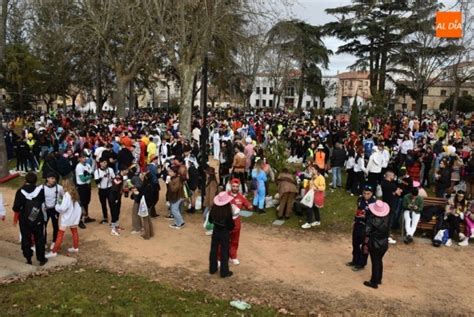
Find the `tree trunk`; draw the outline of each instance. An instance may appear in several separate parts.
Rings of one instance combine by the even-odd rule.
[[[417,95],[416,102],[416,109],[415,114],[419,117],[417,118],[421,119],[422,113],[422,109],[424,93],[424,89]]]
[[[453,98],[452,113],[452,118],[455,119],[456,117],[459,100],[460,90],[461,83],[459,81],[455,81],[455,90]]]
[[[102,111],[102,80],[101,82],[102,76],[102,68],[100,51],[98,49],[97,53],[96,70],[97,75],[96,80],[95,86],[96,84],[96,112],[101,113]]]
[[[197,70],[197,67],[193,65],[183,65],[182,68],[183,68],[181,76],[181,83],[180,110],[179,125],[181,134],[190,140],[191,134],[191,124],[193,104],[193,86],[194,76]]]
[[[116,94],[114,100],[117,109],[116,113],[119,118],[125,118],[127,114],[126,113],[126,91],[128,83],[128,82],[124,76],[122,75],[117,74],[116,85]]]
[[[7,18],[8,0],[0,0],[0,52],[0,62],[3,63],[5,53],[6,43],[6,31],[7,25],[6,27]]]
[[[279,109],[280,107],[281,98],[281,94],[279,93],[277,97],[276,108]]]
[[[77,97],[77,95],[72,95],[72,110],[75,111],[76,109],[76,104],[75,104]]]
[[[134,89],[135,85],[134,84],[134,80],[131,80],[129,83],[129,93],[128,91],[129,99],[128,105],[129,107],[129,113],[133,113],[133,112],[135,109],[136,104],[135,103],[135,94]]]
[[[303,76],[303,72],[301,76],[302,78],[299,80],[298,95],[297,110],[301,110],[303,98],[304,92]]]

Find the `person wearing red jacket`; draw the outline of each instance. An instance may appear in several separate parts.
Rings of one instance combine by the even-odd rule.
[[[227,193],[233,197],[231,203],[232,207],[234,224],[234,228],[230,234],[230,249],[229,254],[230,262],[235,265],[241,264],[237,256],[237,252],[239,244],[241,227],[240,210],[244,209],[251,210],[253,205],[240,193],[239,189],[241,184],[239,179],[235,178],[231,180],[231,191]]]

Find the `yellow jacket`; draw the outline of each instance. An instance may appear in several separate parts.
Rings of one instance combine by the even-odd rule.
[[[156,155],[157,145],[155,143],[151,142],[150,142],[147,147],[147,160],[149,164],[150,162],[150,160],[152,156]]]
[[[316,176],[318,177],[312,179],[310,185],[312,190],[313,189],[319,191],[325,191],[326,187],[325,179],[324,176],[320,175]]]

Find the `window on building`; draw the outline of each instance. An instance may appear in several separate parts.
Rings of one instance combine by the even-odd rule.
[[[314,108],[316,108],[317,110],[318,106],[318,103],[315,99],[314,104]]]
[[[468,91],[467,90],[463,90],[462,92],[462,96],[468,96]]]
[[[311,106],[311,101],[306,101],[306,108],[310,108]]]
[[[353,82],[351,81],[349,81],[349,87],[352,87]]]
[[[344,85],[347,86],[348,86],[348,81],[344,81]]]
[[[260,101],[258,98],[256,101],[256,105],[255,103],[256,107],[258,107],[260,106]]]
[[[425,95],[429,95],[429,89],[425,89],[424,94]]]
[[[294,96],[295,92],[295,91],[294,87],[288,87],[287,90],[287,96]]]
[[[269,107],[272,108],[273,108],[273,100],[269,100]]]
[[[267,92],[267,87],[263,87],[262,90],[263,90],[263,94],[266,94]]]
[[[321,105],[322,108],[324,109],[326,105],[325,101],[323,101]]]
[[[368,81],[364,81],[364,86],[368,86]]]
[[[266,107],[266,100],[262,100],[262,107]]]
[[[422,106],[422,110],[427,110],[427,104],[423,104]]]
[[[269,94],[273,94],[273,87],[269,87]]]
[[[444,96],[443,97],[447,95],[447,91],[445,90],[441,90],[440,92],[440,96]]]
[[[260,94],[260,87],[256,87],[256,93],[259,94]]]
[[[414,111],[416,111],[416,103],[413,103],[411,106],[411,110]]]

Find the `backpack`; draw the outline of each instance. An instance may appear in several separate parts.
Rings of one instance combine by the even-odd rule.
[[[26,199],[26,202],[24,208],[24,213],[29,224],[32,225],[37,225],[43,223],[45,220],[45,218],[41,207],[42,203],[39,199],[34,198],[32,199]]]
[[[375,143],[371,140],[369,140],[364,143],[364,149],[365,155],[366,157],[370,157],[370,155],[371,155],[374,144]]]

